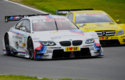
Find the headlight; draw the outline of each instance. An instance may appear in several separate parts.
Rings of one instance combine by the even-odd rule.
[[[117,35],[121,35],[125,33],[124,32],[122,28],[117,34]]]
[[[88,39],[88,41],[87,39],[85,43],[88,44],[94,43],[94,39]]]
[[[41,41],[41,44],[45,46],[52,46],[56,45],[56,43],[52,41]]]

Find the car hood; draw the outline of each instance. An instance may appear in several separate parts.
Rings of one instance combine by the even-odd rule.
[[[63,41],[68,40],[82,40],[87,38],[87,37],[84,32],[78,29],[73,29],[75,30],[63,30],[53,31],[49,31],[35,32],[32,34],[33,40],[46,41],[62,41],[65,40]]]
[[[91,31],[96,31],[109,30],[113,30],[117,31],[121,30],[121,28],[118,24],[114,23],[86,23],[82,25],[84,26],[82,27],[80,27],[80,29],[86,32]],[[77,24],[77,26],[81,25],[82,24]]]

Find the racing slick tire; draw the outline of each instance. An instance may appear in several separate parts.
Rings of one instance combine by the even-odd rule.
[[[27,41],[27,48],[29,56],[29,57],[31,60],[35,59],[34,56],[34,51],[33,42],[30,36]]]
[[[6,55],[10,56],[11,54],[11,52],[9,42],[9,35],[6,33],[4,37],[5,47],[6,51]]]

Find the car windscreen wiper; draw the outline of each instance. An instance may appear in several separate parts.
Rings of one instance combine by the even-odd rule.
[[[56,26],[56,30],[58,30],[58,28],[56,20],[54,19],[55,24]]]

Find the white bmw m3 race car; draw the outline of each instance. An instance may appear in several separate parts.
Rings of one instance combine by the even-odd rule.
[[[4,48],[3,50],[4,54],[9,55],[19,56],[28,58],[33,59],[47,59],[64,58],[89,57],[98,56],[102,56],[102,50],[97,34],[94,32],[88,32],[86,33],[82,31],[76,26],[66,18],[64,16],[60,16],[45,14],[38,14],[36,15],[25,15],[7,16],[5,18],[6,22],[11,21],[19,21],[17,24],[12,27],[11,27],[9,31],[5,33],[3,40],[3,44]]]

